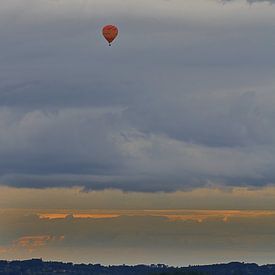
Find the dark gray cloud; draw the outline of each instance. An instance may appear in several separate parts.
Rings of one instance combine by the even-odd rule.
[[[131,3],[104,1],[53,1],[14,0],[4,2],[0,18],[1,73],[0,78],[0,179],[3,184],[35,187],[83,185],[88,189],[118,188],[123,190],[154,191],[169,191],[211,184],[248,185],[258,186],[273,183],[275,178],[274,167],[275,161],[274,96],[274,21],[275,7],[261,4],[252,8],[241,0],[223,5],[218,1],[159,1]],[[100,34],[102,25],[112,22],[120,26],[120,37],[113,47],[107,47]]]

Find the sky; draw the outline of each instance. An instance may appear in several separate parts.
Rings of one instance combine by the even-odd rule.
[[[77,262],[98,262],[106,264],[166,263],[176,265],[201,264],[235,260],[262,263],[271,262],[275,244],[275,170],[274,85],[275,1],[248,0],[2,0],[0,14],[0,259],[23,259],[35,257]],[[110,48],[101,34],[102,26],[114,23],[119,29],[119,36]]]

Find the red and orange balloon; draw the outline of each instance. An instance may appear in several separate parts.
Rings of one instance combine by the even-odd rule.
[[[108,42],[111,47],[111,44],[115,39],[118,35],[118,28],[116,26],[112,25],[108,25],[103,28],[102,33],[105,38]]]

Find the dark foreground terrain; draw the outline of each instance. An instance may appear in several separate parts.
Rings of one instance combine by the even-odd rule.
[[[33,274],[37,275],[42,274],[53,274],[58,275],[58,274],[101,275],[157,275],[275,275],[275,265],[269,265],[259,266],[255,264],[234,263],[202,266],[192,266],[180,268],[169,267],[164,265],[153,265],[147,266],[145,265],[129,266],[124,265],[120,266],[111,266],[107,267],[96,264],[91,264],[87,265],[83,264],[78,264],[55,262],[44,262],[39,259],[31,259],[33,260],[19,261],[0,261],[0,275],[29,275]]]

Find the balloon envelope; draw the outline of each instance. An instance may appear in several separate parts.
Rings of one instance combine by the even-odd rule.
[[[103,35],[107,41],[108,41],[110,45],[111,44],[117,36],[118,34],[118,28],[116,26],[110,25],[108,25],[104,27],[102,31]]]

